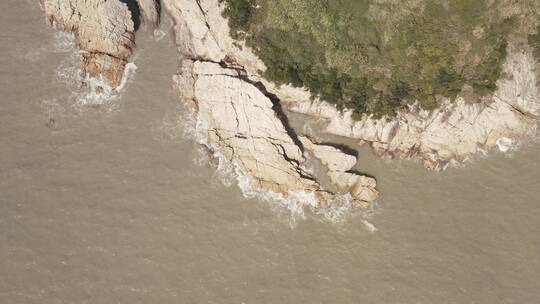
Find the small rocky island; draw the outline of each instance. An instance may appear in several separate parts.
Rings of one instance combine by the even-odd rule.
[[[349,138],[372,148],[377,155],[421,159],[428,170],[443,170],[451,163],[464,161],[471,155],[498,147],[503,148],[535,134],[540,112],[539,58],[540,48],[540,3],[534,0],[502,1],[340,1],[354,6],[335,7],[338,1],[292,1],[226,0],[41,0],[41,5],[50,25],[61,31],[72,32],[81,51],[79,67],[82,79],[101,78],[114,90],[118,88],[135,47],[135,32],[142,27],[154,29],[164,13],[174,20],[174,35],[181,63],[173,79],[180,99],[192,110],[202,142],[219,162],[233,164],[238,175],[246,179],[252,189],[270,194],[277,199],[300,195],[315,208],[330,206],[338,196],[348,196],[353,206],[368,208],[379,196],[374,177],[353,170],[357,156],[341,146],[323,142],[292,128],[286,113],[292,111],[324,120],[323,132]],[[425,30],[430,24],[430,15],[448,17],[448,22],[440,25],[443,31],[433,34]],[[340,26],[357,23],[364,30],[371,30],[378,35],[366,37]],[[306,166],[308,158],[316,160],[326,172],[323,176]],[[316,41],[318,45],[300,52],[289,45],[301,45],[306,41]],[[437,39],[448,38],[444,45],[430,42],[418,43],[423,36]],[[366,13],[345,15],[343,11],[356,12],[363,8]],[[443,32],[447,24],[453,24],[452,32]],[[485,18],[477,18],[478,9],[485,12]]]

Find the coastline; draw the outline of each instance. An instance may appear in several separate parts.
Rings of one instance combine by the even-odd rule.
[[[373,119],[365,116],[359,121],[353,121],[351,111],[340,112],[323,101],[311,101],[307,91],[289,86],[277,86],[261,77],[258,71],[264,71],[264,65],[243,42],[234,41],[229,35],[228,21],[221,14],[223,7],[218,0],[163,0],[163,8],[175,21],[174,31],[178,51],[184,59],[174,80],[179,96],[192,107],[199,131],[204,139],[202,142],[220,162],[233,164],[239,177],[248,182],[242,191],[270,193],[273,199],[300,196],[315,208],[331,206],[338,196],[350,194],[353,205],[365,209],[372,205],[378,197],[375,178],[341,169],[339,178],[333,178],[340,191],[331,191],[311,172],[305,169],[306,152],[313,153],[319,145],[302,143],[301,136],[310,134],[298,134],[288,126],[288,120],[282,108],[326,120],[323,132],[355,139],[360,143],[369,145],[377,155],[407,158],[420,158],[427,169],[444,170],[451,162],[462,162],[470,156],[534,135],[540,112],[538,81],[531,50],[511,45],[504,68],[505,78],[499,80],[497,91],[491,99],[471,104],[461,97],[453,102],[441,100],[442,106],[431,112],[415,109],[400,113],[394,118]],[[117,71],[124,70],[133,50],[135,27],[128,9],[119,5],[114,9],[123,12],[120,18],[106,19],[123,25],[124,33],[133,38],[123,48],[111,49],[107,46],[122,44],[121,39],[112,39],[103,43],[107,47],[97,48],[115,55],[121,49],[119,60],[108,61],[83,56],[81,71],[92,76],[104,75],[114,89],[119,88]],[[64,20],[59,29],[77,32],[81,27],[73,25],[83,21],[66,20],[62,7],[45,5],[45,11],[50,22],[53,15],[55,21]],[[80,49],[92,52],[89,45],[78,41],[77,45]],[[83,7],[84,14],[93,15],[104,13]],[[346,151],[337,150],[334,155],[347,155]],[[98,8],[103,1],[95,0]],[[149,0],[139,7],[148,6]],[[87,57],[94,63],[87,64]],[[45,4],[54,2],[45,0]]]

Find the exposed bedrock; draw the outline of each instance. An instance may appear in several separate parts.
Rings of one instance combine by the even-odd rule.
[[[277,106],[258,84],[245,79],[241,70],[230,68],[214,62],[194,60],[183,60],[181,73],[175,77],[180,93],[184,100],[190,102],[196,112],[197,122],[197,131],[202,134],[205,140],[204,144],[221,157],[220,161],[233,163],[241,175],[248,178],[253,187],[279,194],[285,198],[292,194],[304,194],[315,207],[327,206],[333,202],[336,194],[350,192],[356,204],[366,207],[377,198],[374,179],[345,172],[348,168],[341,170],[331,170],[329,174],[341,173],[343,177],[335,177],[340,186],[337,193],[323,189],[314,175],[303,168],[305,161],[302,145],[293,130],[289,129],[285,117],[278,115]],[[356,162],[356,157],[348,155],[336,149],[330,156],[339,156],[338,159],[349,159],[344,165],[349,167],[350,157],[354,159],[353,166]],[[316,158],[318,154],[318,149],[313,149]],[[311,150],[315,144],[311,143],[309,149]],[[322,159],[329,155],[323,154]]]
[[[88,77],[101,78],[115,90],[121,83],[125,67],[131,57],[135,43],[135,33],[141,22],[146,22],[151,28],[159,23],[159,6],[157,0],[41,0],[41,5],[50,25],[61,31],[70,32],[74,34],[77,47],[82,51],[79,66],[81,73],[82,79],[88,79]]]
[[[279,194],[286,197],[296,193],[303,193],[313,198],[312,203],[318,207],[327,206],[335,200],[335,195],[350,193],[355,206],[367,207],[378,198],[375,179],[346,171],[353,167],[342,170],[329,170],[328,174],[332,182],[336,185],[337,191],[331,191],[322,186],[314,175],[304,169],[305,159],[302,141],[288,125],[287,117],[283,113],[280,102],[266,87],[261,78],[257,77],[254,69],[261,62],[250,52],[239,49],[230,37],[227,22],[222,16],[218,1],[200,1],[166,0],[162,3],[175,21],[176,42],[180,52],[186,58],[181,64],[180,72],[174,77],[179,93],[184,99],[192,104],[195,110],[198,123],[198,131],[203,133],[206,140],[205,144],[228,162],[235,164],[241,175],[247,177],[255,188]],[[353,166],[356,162],[356,157],[335,149],[331,155],[354,160]],[[317,145],[310,142],[309,150],[313,150],[315,157],[325,159],[326,154],[318,155]]]

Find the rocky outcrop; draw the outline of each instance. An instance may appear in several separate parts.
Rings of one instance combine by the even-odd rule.
[[[348,171],[356,164],[356,157],[345,153],[334,147],[316,144],[304,137],[298,137],[289,128],[285,117],[280,115],[279,105],[260,87],[260,83],[253,83],[247,79],[243,70],[224,66],[214,62],[187,59],[182,62],[181,72],[175,78],[179,93],[184,100],[189,102],[196,113],[197,125],[197,132],[203,136],[203,144],[217,156],[220,161],[234,164],[239,174],[248,178],[252,187],[277,194],[285,198],[292,194],[303,193],[313,206],[320,207],[331,205],[335,198],[335,194],[350,193],[356,206],[367,207],[378,198],[375,179]],[[303,168],[306,161],[301,147],[312,152],[328,169],[328,176],[339,191],[334,192],[323,188],[314,175]]]
[[[242,42],[234,41],[229,35],[229,28],[226,20],[221,15],[222,8],[218,0],[164,0],[165,5],[177,22],[176,33],[181,48],[199,58],[232,63],[243,68],[248,78],[262,83],[268,91],[275,95],[283,106],[290,110],[326,120],[323,131],[332,134],[357,139],[360,144],[369,144],[378,155],[422,158],[427,169],[441,170],[454,161],[463,161],[472,154],[533,135],[540,112],[540,105],[537,73],[534,69],[534,59],[530,50],[525,46],[517,47],[517,43],[511,43],[508,50],[508,56],[503,69],[503,78],[499,80],[497,90],[494,96],[478,103],[469,103],[462,97],[452,102],[441,99],[439,108],[430,112],[413,107],[408,111],[403,111],[394,118],[375,119],[365,116],[359,121],[354,120],[350,111],[339,112],[334,106],[322,101],[311,101],[309,92],[303,89],[289,86],[278,86],[258,76],[259,71],[265,71],[265,65]]]
[[[79,67],[81,74],[81,79],[87,79],[91,77],[103,79],[114,90],[121,84],[125,68],[132,54],[135,43],[135,33],[141,21],[141,15],[152,26],[157,25],[159,19],[158,2],[152,0],[41,0],[41,4],[50,25],[59,30],[73,33],[77,47],[82,51]]]
[[[224,67],[216,63],[193,60],[185,60],[182,65],[182,72],[175,77],[181,95],[186,101],[190,101],[196,111],[198,133],[203,135],[205,145],[225,162],[234,164],[239,174],[248,178],[253,187],[277,193],[285,197],[292,193],[305,193],[312,196],[312,202],[319,206],[327,204],[333,197],[331,193],[323,190],[313,176],[302,169],[302,165],[305,161],[301,148],[295,141],[295,135],[288,130],[285,123],[276,114],[276,106],[257,86],[242,78],[242,71],[232,68]]]
[[[354,201],[367,205],[377,198],[372,193],[375,186],[375,180],[364,183],[356,179],[352,173],[340,172],[344,177],[334,179],[340,183],[338,191],[331,191],[322,186],[313,174],[304,170],[305,160],[303,146],[294,132],[289,126],[278,100],[268,92],[256,73],[257,69],[265,67],[248,49],[244,50],[230,38],[227,22],[221,15],[221,8],[218,1],[190,0],[163,0],[163,4],[175,21],[176,40],[181,56],[185,58],[175,79],[179,94],[191,105],[197,121],[197,130],[202,139],[202,143],[222,162],[233,165],[240,176],[248,181],[251,188],[285,199],[297,195],[313,206],[322,207],[329,205],[334,201],[338,192],[349,192],[348,186],[353,189]],[[121,84],[125,69],[135,46],[135,32],[143,21],[151,28],[159,23],[159,0],[42,0],[42,7],[50,24],[60,30],[74,33],[77,47],[82,50],[79,66],[83,82],[92,77],[100,79],[114,90]],[[371,192],[363,196],[363,190]]]
[[[313,174],[303,169],[305,162],[303,146],[296,134],[289,128],[287,119],[282,112],[280,103],[265,87],[254,71],[260,61],[250,52],[239,48],[229,36],[227,22],[221,15],[221,11],[217,1],[208,1],[166,0],[162,3],[174,19],[177,45],[180,51],[187,59],[182,62],[180,72],[175,78],[179,94],[192,105],[196,114],[198,132],[204,135],[204,144],[225,162],[234,164],[239,174],[249,179],[250,183],[254,188],[279,195],[285,198],[301,192],[316,207],[329,206],[334,200],[336,194],[351,192],[355,205],[367,207],[377,198],[375,179],[347,172],[357,160],[348,168],[341,170],[330,170],[329,175],[336,183],[338,191],[331,191],[322,187]],[[348,156],[336,150],[333,155]],[[313,142],[310,147],[317,147]]]
[[[376,190],[376,181],[374,178],[351,171],[357,161],[356,156],[347,153],[339,148],[326,144],[319,144],[304,135],[299,138],[306,150],[310,151],[327,169],[328,176],[333,185],[335,185],[340,193],[348,193],[351,195],[353,204],[357,206],[368,207],[370,202],[376,201],[380,193]]]

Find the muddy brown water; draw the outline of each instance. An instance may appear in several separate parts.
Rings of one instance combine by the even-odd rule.
[[[382,195],[377,212],[367,219],[378,231],[370,232],[363,217],[353,217],[336,224],[308,212],[291,226],[291,215],[287,209],[256,199],[245,199],[236,185],[226,186],[214,169],[205,165],[195,143],[186,133],[184,117],[172,87],[171,77],[178,61],[170,35],[159,40],[142,31],[138,36],[137,69],[121,98],[99,104],[88,104],[58,75],[69,66],[74,50],[64,44],[66,38],[47,28],[35,0],[8,1],[0,1],[0,188],[0,303],[540,303],[540,143],[533,141],[508,154],[493,152],[487,157],[478,157],[462,168],[452,168],[442,173],[427,172],[416,162],[382,160],[361,149],[358,168],[377,177]]]

